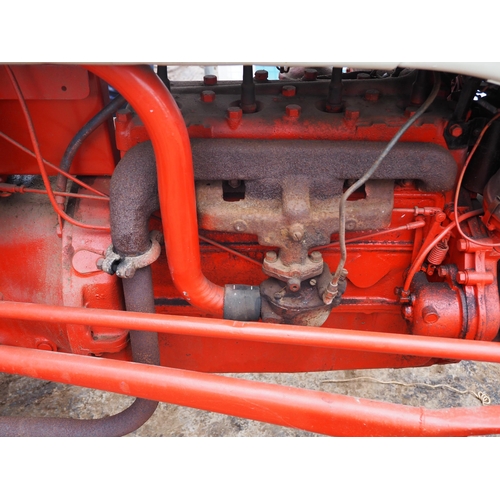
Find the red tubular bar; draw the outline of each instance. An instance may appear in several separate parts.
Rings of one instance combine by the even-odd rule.
[[[75,385],[207,410],[335,436],[458,436],[500,433],[500,407],[459,408],[439,410],[430,410],[380,402],[321,392],[274,385],[184,370],[112,360],[6,346],[0,346],[0,371]]]
[[[487,362],[500,362],[500,344],[494,343],[458,339],[418,336],[326,328],[246,322],[123,311],[95,309],[0,301],[0,318],[59,323],[80,324],[140,331],[152,331],[171,334],[296,345],[355,350],[359,351],[398,354],[461,360],[463,359]]]
[[[210,282],[202,273],[199,245],[193,168],[190,142],[185,123],[174,99],[161,81],[148,66],[106,66],[94,65],[87,68],[119,91],[141,118],[152,142],[157,162],[158,188],[167,254],[170,272],[174,283],[185,299],[193,305],[210,312],[218,317],[222,317],[224,289]]]

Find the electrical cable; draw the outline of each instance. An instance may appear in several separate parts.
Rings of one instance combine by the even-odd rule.
[[[7,73],[15,90],[17,96],[27,124],[29,133],[40,171],[50,202],[56,214],[68,222],[76,226],[81,227],[86,229],[99,230],[110,232],[110,226],[100,226],[85,224],[76,220],[69,216],[63,211],[58,206],[51,188],[50,181],[44,166],[43,160],[31,117],[25,100],[20,87],[14,74],[10,66],[5,66]]]
[[[456,218],[458,212],[458,200],[462,182],[466,171],[470,163],[471,159],[478,147],[487,130],[488,130],[492,123],[497,120],[500,116],[500,111],[486,124],[481,133],[478,137],[472,149],[467,158],[457,183],[457,188],[455,193],[454,202],[454,213]],[[479,241],[469,237],[465,235],[460,225],[461,224],[457,224],[457,229],[460,234],[462,238],[476,245],[492,248],[496,247],[500,247],[500,243],[492,244],[494,243],[483,243]]]
[[[364,175],[345,191],[339,203],[339,238],[341,257],[335,273],[323,295],[323,300],[325,304],[330,304],[337,293],[338,283],[344,272],[344,268],[347,257],[347,252],[345,240],[345,205],[348,198],[374,174],[384,159],[405,132],[422,116],[432,103],[439,92],[441,80],[439,73],[434,72],[434,83],[432,91],[426,100],[413,116],[404,124],[387,145],[377,159]]]
[[[42,158],[43,163],[54,170],[80,186],[98,195],[104,199],[109,201],[109,197],[105,194],[82,181],[76,177],[68,173],[63,171],[57,166],[47,160]],[[32,157],[36,158],[36,155],[30,150],[4,133],[0,131],[0,137],[4,139],[24,152]]]

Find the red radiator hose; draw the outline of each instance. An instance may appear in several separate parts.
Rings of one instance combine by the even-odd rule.
[[[185,123],[174,99],[161,81],[148,66],[107,66],[94,65],[85,67],[104,80],[117,90],[130,104],[142,120],[153,144],[157,165],[158,187],[168,262],[173,282],[186,301],[218,317],[222,317],[223,311],[224,289],[210,282],[202,273],[198,233],[193,167],[190,142]]]

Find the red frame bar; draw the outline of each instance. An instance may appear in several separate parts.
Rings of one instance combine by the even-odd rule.
[[[189,371],[120,361],[6,346],[0,346],[0,371],[128,395],[237,416],[329,435],[342,436],[461,436],[500,433],[500,407],[457,408],[440,410],[430,410],[368,400],[316,391],[306,390]]]
[[[495,343],[446,338],[415,336],[399,334],[311,327],[250,322],[180,316],[99,309],[94,309],[26,303],[0,301],[0,318],[56,323],[88,325],[140,331],[155,331],[160,333],[284,344],[355,350],[369,352],[375,352],[462,360],[462,359],[486,362],[500,362],[500,344]]]
[[[185,123],[174,99],[163,83],[148,66],[118,66],[90,65],[85,67],[104,80],[121,93],[138,114],[145,126],[154,148],[157,164],[158,188],[169,269],[175,286],[188,302],[219,317],[223,315],[224,289],[208,280],[202,273],[199,244],[194,179],[191,148],[188,134]]]
[[[500,433],[500,406],[430,410],[314,391],[279,386],[184,370],[100,358],[6,346],[0,346],[0,371],[102,390],[222,413],[335,436],[458,436]],[[0,317],[19,320],[85,324],[188,335],[195,335],[358,350],[500,362],[500,344],[453,339],[414,337],[406,335],[278,325],[141,313],[10,302],[0,302]]]

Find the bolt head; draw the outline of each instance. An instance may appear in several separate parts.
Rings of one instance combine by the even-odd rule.
[[[277,261],[277,256],[276,252],[272,251],[268,251],[265,256],[265,260],[270,263],[273,263]]]
[[[287,116],[292,118],[296,118],[300,116],[301,108],[301,106],[295,104],[291,104],[286,106],[286,114]]]
[[[313,251],[310,255],[311,261],[315,263],[321,262],[322,260],[322,256],[320,252],[318,251]]]
[[[315,286],[317,283],[318,282],[314,279],[311,279],[309,282],[310,286]]]
[[[99,258],[96,263],[96,265],[97,269],[102,270],[102,265],[103,267],[104,260],[103,258]]]
[[[463,133],[463,128],[458,124],[453,124],[449,129],[449,134],[450,132],[451,136],[456,138],[460,137]]]
[[[51,351],[53,351],[54,350],[52,345],[48,342],[47,342],[42,341],[37,343],[36,348],[40,350]]]
[[[317,79],[318,71],[315,69],[305,69],[303,79],[306,81],[314,81]]]
[[[379,97],[380,97],[380,93],[378,90],[374,89],[370,89],[365,92],[365,100],[372,102],[378,101]]]
[[[234,229],[238,232],[243,232],[247,230],[247,225],[245,221],[241,220],[236,220],[233,225]]]
[[[283,96],[288,97],[292,97],[296,95],[296,87],[292,85],[286,85],[282,87],[281,91]]]
[[[350,108],[346,108],[345,111],[344,117],[346,120],[353,121],[358,119],[360,115],[360,111],[356,109]]]
[[[202,91],[200,97],[201,97],[201,101],[206,103],[210,103],[214,101],[216,96],[215,92],[214,92],[210,90],[204,90],[206,91]]]
[[[257,70],[254,76],[256,81],[259,82],[267,82],[268,78],[268,71],[266,70]]]
[[[243,112],[241,108],[237,107],[229,107],[227,110],[227,117],[231,120],[241,120]]]
[[[432,324],[438,321],[440,317],[438,313],[433,306],[427,306],[422,309],[422,317],[425,323],[430,324]]]
[[[457,282],[461,284],[465,284],[467,280],[467,273],[463,271],[461,271],[457,273]]]
[[[215,75],[205,75],[203,80],[205,85],[209,86],[218,84],[217,83],[217,76]]]

